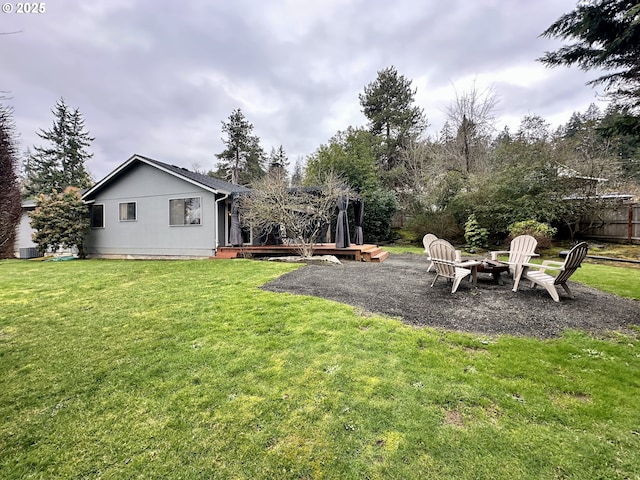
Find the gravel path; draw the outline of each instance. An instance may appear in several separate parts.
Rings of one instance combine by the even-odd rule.
[[[511,290],[512,280],[503,272],[504,286],[496,285],[489,274],[478,274],[477,288],[464,279],[455,295],[451,293],[451,286],[446,280],[440,279],[430,288],[435,273],[427,271],[427,258],[414,254],[393,254],[381,264],[350,261],[344,261],[342,265],[308,265],[280,277],[264,286],[265,290],[316,296],[356,306],[368,311],[401,318],[407,324],[492,335],[505,334],[546,338],[558,337],[565,329],[577,329],[600,335],[612,330],[629,332],[628,325],[640,325],[640,302],[622,298],[569,281],[575,299],[568,298],[560,288],[561,302],[556,304],[542,288],[531,289],[526,281],[515,294]]]

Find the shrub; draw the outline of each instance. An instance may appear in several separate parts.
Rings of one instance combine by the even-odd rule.
[[[538,242],[538,248],[547,248],[551,246],[551,242],[557,231],[557,229],[547,224],[533,220],[526,220],[513,223],[509,226],[509,237],[512,239],[520,235],[532,235]]]
[[[407,225],[407,229],[412,233],[414,242],[421,242],[424,235],[428,233],[432,233],[438,237],[451,241],[455,241],[462,238],[463,233],[454,216],[447,212],[439,212],[425,211],[420,214],[414,215]]]
[[[392,236],[391,222],[397,208],[397,203],[393,193],[382,189],[376,189],[362,194],[364,202],[364,215],[363,226],[365,242],[377,242],[390,240]]]
[[[465,224],[465,240],[469,248],[482,248],[486,247],[489,233],[487,229],[480,226],[476,218],[475,214],[471,214]]]
[[[77,248],[79,257],[85,259],[84,246],[85,238],[90,229],[90,222],[88,209],[81,199],[80,190],[74,187],[69,187],[59,194],[55,190],[49,195],[40,194],[36,198],[36,209],[30,213],[31,225],[35,232],[32,236],[33,241],[37,244],[40,251],[44,253],[48,250],[57,251],[60,247],[67,248]]]

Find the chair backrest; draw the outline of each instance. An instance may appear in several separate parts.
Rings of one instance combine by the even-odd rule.
[[[455,249],[448,241],[441,239],[436,239],[430,245],[430,253],[431,259],[435,267],[437,274],[449,278],[455,278]]]
[[[434,240],[438,240],[436,236],[432,234],[425,234],[423,238],[423,243],[425,251],[426,254],[430,256],[430,252],[429,248],[431,244]]]
[[[581,242],[573,247],[568,253],[564,263],[563,268],[556,277],[554,284],[559,285],[566,282],[581,264],[588,252],[588,244],[585,242]]]
[[[537,241],[533,236],[527,235],[521,235],[514,238],[511,242],[509,252],[509,264],[519,264],[528,263],[535,252],[537,245]]]

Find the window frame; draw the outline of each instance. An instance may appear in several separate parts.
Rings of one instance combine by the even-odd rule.
[[[179,197],[169,198],[169,203],[168,212],[169,216],[168,221],[170,227],[193,227],[202,226],[204,222],[203,207],[202,196],[191,196],[189,197]],[[185,223],[177,224],[171,224],[172,217],[171,212],[171,201],[177,201],[182,200],[183,202],[186,200],[191,200],[193,199],[198,199],[199,205],[199,223],[186,223],[187,219],[186,211],[183,212],[183,220]]]
[[[95,204],[91,204],[90,221],[90,228],[93,229],[102,229],[106,228],[105,215],[105,204],[103,203],[98,204],[94,203]],[[101,207],[102,211],[101,219],[102,221],[102,225],[98,226],[94,226],[94,211],[95,207]]]
[[[118,205],[118,218],[119,222],[134,222],[138,220],[137,217],[137,204],[136,200],[131,202],[119,202]],[[121,207],[122,209],[122,205],[130,205],[133,204],[134,206],[134,218],[130,219],[131,218],[124,218],[124,220],[121,216],[122,212]],[[129,212],[128,207],[127,208],[127,217]]]

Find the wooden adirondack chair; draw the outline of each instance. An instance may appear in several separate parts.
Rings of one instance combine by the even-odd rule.
[[[572,248],[567,255],[564,262],[546,260],[541,265],[525,263],[521,272],[521,277],[531,281],[532,289],[537,285],[543,286],[549,293],[555,302],[561,301],[556,286],[558,285],[562,287],[570,298],[574,298],[566,282],[571,276],[580,266],[587,254],[588,246],[586,242],[581,242]],[[556,277],[544,272],[547,270],[553,270],[558,271]]]
[[[437,238],[436,236],[432,234],[426,234],[423,238],[423,242],[425,254],[427,255],[427,259],[430,263],[428,267],[427,272],[431,271],[434,265],[432,261],[431,262],[431,257],[429,248],[432,242],[438,239]]]
[[[491,260],[498,261],[498,255],[502,255],[509,254],[509,258],[506,262],[509,266],[509,272],[514,280],[513,291],[517,291],[519,280],[521,276],[522,265],[529,262],[533,256],[538,256],[535,252],[537,245],[537,241],[533,236],[527,235],[521,235],[516,237],[512,240],[508,251],[498,251],[490,252]]]
[[[429,249],[432,262],[435,268],[436,275],[431,285],[432,288],[437,279],[441,276],[453,281],[452,293],[456,292],[462,279],[473,273],[471,269],[464,268],[460,266],[460,262],[456,261],[456,252],[453,246],[445,240],[439,239],[433,241],[430,245]]]

